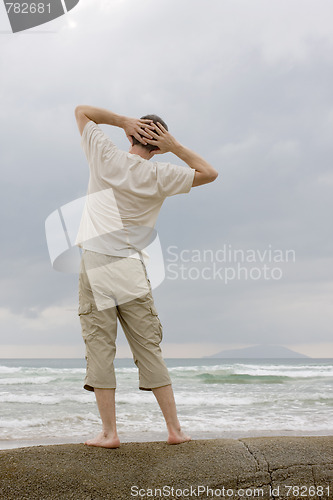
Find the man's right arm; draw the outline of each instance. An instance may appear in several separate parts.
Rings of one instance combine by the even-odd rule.
[[[118,127],[123,128],[130,142],[133,135],[137,140],[143,144],[146,144],[143,136],[150,137],[148,132],[150,127],[151,120],[131,118],[117,114],[106,109],[85,105],[80,105],[75,108],[75,115],[80,134],[82,135],[86,124],[91,120],[97,124],[105,124]]]
[[[155,151],[155,154],[160,154],[170,152],[174,154],[183,161],[190,167],[195,170],[194,180],[192,186],[199,186],[213,181],[218,177],[218,172],[205,160],[199,155],[193,151],[179,143],[160,123],[159,126],[155,126],[155,131],[149,130],[149,134],[153,136],[153,139],[146,139],[147,143],[157,146],[159,149]]]

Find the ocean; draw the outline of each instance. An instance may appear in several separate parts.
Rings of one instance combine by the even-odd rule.
[[[199,358],[195,359],[165,359],[171,374],[180,421],[183,429],[195,439],[224,438],[283,435],[333,435],[333,359],[225,359]],[[0,449],[55,443],[80,443],[99,432],[101,425],[93,393],[85,391],[82,386],[85,373],[85,359],[0,359]],[[166,430],[163,418],[152,392],[139,391],[137,369],[131,359],[115,359],[117,381],[116,406],[119,437],[123,442],[138,441],[158,441],[166,439]]]

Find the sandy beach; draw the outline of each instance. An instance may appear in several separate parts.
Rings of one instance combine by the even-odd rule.
[[[163,442],[135,443],[125,443],[115,450],[88,447],[82,444],[69,444],[29,447],[0,451],[1,472],[0,487],[0,497],[4,499],[72,499],[81,500],[147,498],[260,498],[271,499],[304,498],[333,499],[333,436],[285,437],[196,440],[176,446],[170,446]]]

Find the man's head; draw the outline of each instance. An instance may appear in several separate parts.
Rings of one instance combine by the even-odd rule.
[[[149,114],[144,116],[143,116],[139,119],[145,119],[152,120],[156,126],[158,122],[168,131],[168,127],[166,123],[158,116],[154,114]],[[157,146],[154,146],[149,144],[145,145],[141,143],[133,136],[132,137],[132,146],[139,145],[143,148],[150,152],[152,152],[158,149]]]

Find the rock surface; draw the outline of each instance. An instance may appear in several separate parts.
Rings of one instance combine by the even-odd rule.
[[[40,446],[0,451],[0,498],[8,500],[54,499],[97,500],[101,499],[126,500],[133,498],[230,498],[234,500],[243,498],[286,499],[333,499],[333,436],[321,437],[269,437],[237,439],[198,440],[174,446],[162,442],[126,443],[116,450],[89,447],[79,444]]]

